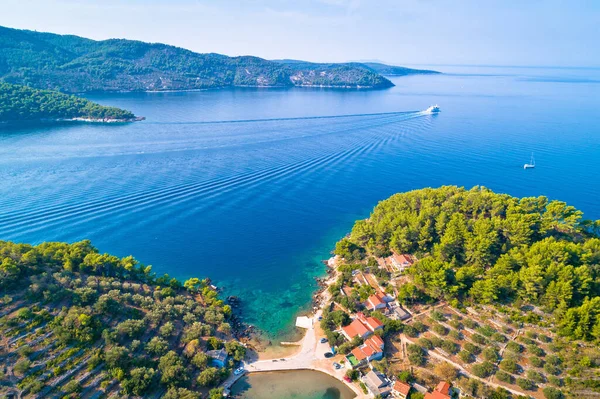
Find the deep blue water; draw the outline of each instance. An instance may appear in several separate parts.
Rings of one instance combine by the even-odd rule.
[[[365,218],[376,203],[396,192],[448,184],[469,186],[482,185],[517,196],[544,195],[565,201],[583,210],[588,218],[600,218],[600,69],[577,69],[439,67],[446,75],[395,78],[396,88],[379,91],[350,91],[311,89],[244,89],[182,93],[97,95],[89,97],[101,103],[124,107],[148,118],[143,122],[114,126],[82,124],[0,131],[0,238],[35,243],[48,240],[75,241],[89,237],[101,251],[134,256],[161,273],[166,272],[176,277],[210,276],[229,294],[242,296],[246,319],[277,338],[290,331],[294,315],[308,305],[315,286],[314,277],[324,273],[321,261],[358,218]],[[437,117],[418,113],[436,102],[443,110]],[[532,151],[536,154],[536,170],[522,170]]]

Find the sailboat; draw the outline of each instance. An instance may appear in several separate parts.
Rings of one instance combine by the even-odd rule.
[[[532,152],[531,156],[530,163],[525,163],[524,165],[524,169],[531,169],[535,168],[535,160]]]

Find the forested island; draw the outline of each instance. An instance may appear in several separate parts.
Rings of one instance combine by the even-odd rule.
[[[83,98],[54,91],[34,89],[30,87],[0,82],[0,123],[45,122],[69,121],[106,122],[129,122],[143,119],[128,111],[113,107],[103,106]]]
[[[221,300],[209,280],[192,278],[183,283],[167,275],[157,276],[130,256],[122,258],[100,253],[87,240],[71,244],[56,242],[44,243],[36,246],[0,241],[0,360],[0,396],[13,394],[17,397],[98,397],[118,393],[122,395],[147,397],[159,393],[170,399],[183,398],[192,399],[207,395],[211,398],[222,398],[222,390],[215,387],[228,375],[235,364],[245,356],[246,348],[232,337],[232,309]]]
[[[555,399],[591,397],[600,391],[600,221],[584,220],[582,212],[563,202],[542,197],[517,198],[478,186],[468,190],[453,185],[437,188],[428,188],[394,195],[378,204],[368,219],[357,221],[349,235],[337,243],[335,251],[338,257],[336,283],[329,287],[337,311],[324,313],[324,329],[341,353],[348,353],[361,345],[362,340],[346,341],[334,330],[349,323],[354,312],[373,316],[383,322],[382,336],[395,348],[383,360],[371,362],[371,367],[406,382],[435,386],[441,379],[452,382],[468,397],[488,398],[534,397]],[[408,322],[400,323],[395,319],[398,304],[409,310]],[[401,350],[397,342],[406,344],[405,350]]]
[[[120,91],[146,91],[187,90],[244,86],[277,87],[310,86],[346,88],[384,88],[393,86],[392,82],[382,76],[375,67],[357,63],[335,64],[324,64],[301,62],[276,62],[250,56],[230,57],[214,53],[201,54],[169,45],[121,39],[97,41],[71,35],[61,35],[0,27],[0,79],[13,83],[25,85],[40,89],[58,90],[69,93]],[[406,74],[432,72],[406,69]]]

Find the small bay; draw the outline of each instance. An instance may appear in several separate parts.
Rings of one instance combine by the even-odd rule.
[[[350,399],[356,396],[352,390],[336,379],[321,372],[308,370],[297,370],[292,372],[275,372],[255,373],[245,376],[233,385],[231,394],[234,398],[241,399],[269,399],[273,398],[282,399]]]
[[[297,313],[310,308],[311,295],[317,287],[315,278],[324,274],[323,263],[336,241],[347,233],[356,219],[367,217],[374,204],[396,192],[448,184],[469,186],[480,185],[516,196],[543,195],[566,201],[584,211],[588,218],[600,219],[600,95],[600,73],[599,69],[436,67],[446,74],[394,78],[394,89],[369,91],[296,88],[290,89],[237,89],[173,93],[134,93],[89,95],[90,100],[127,109],[147,118],[144,122],[118,125],[73,124],[0,130],[0,239],[26,242],[91,240],[101,251],[134,256],[159,272],[177,277],[208,276],[228,295],[239,295],[245,320],[255,325],[276,342],[294,335],[293,318]],[[419,111],[437,102],[442,108],[440,115],[425,115]],[[537,168],[522,170],[533,151]]]

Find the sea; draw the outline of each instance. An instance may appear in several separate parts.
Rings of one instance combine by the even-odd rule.
[[[179,278],[210,277],[225,295],[239,296],[244,321],[257,327],[273,343],[295,337],[294,318],[311,309],[311,298],[326,267],[321,262],[329,257],[336,241],[348,233],[356,220],[368,217],[374,205],[395,193],[441,185],[480,186],[517,196],[547,196],[580,208],[588,219],[600,219],[600,69],[473,66],[427,66],[444,73],[390,78],[397,86],[383,90],[340,90],[324,88],[243,88],[189,92],[92,94],[86,96],[99,103],[129,109],[147,120],[126,124],[94,124],[78,123],[0,129],[0,239],[36,244],[45,241],[74,241],[90,239],[99,250],[121,256],[132,255],[158,273]],[[442,111],[434,115],[421,112],[436,103]],[[536,168],[523,170],[533,154]]]

